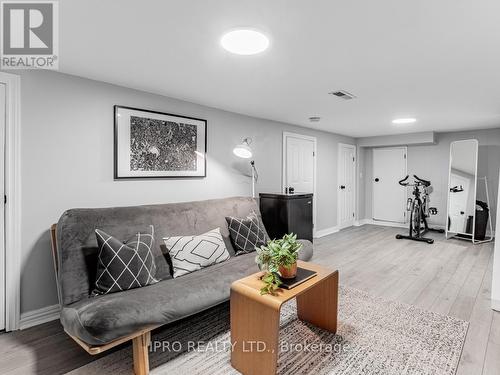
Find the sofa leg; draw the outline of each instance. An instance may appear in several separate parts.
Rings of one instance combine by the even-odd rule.
[[[149,368],[148,347],[150,340],[150,332],[147,332],[133,339],[133,355],[134,369],[135,375],[149,375]]]

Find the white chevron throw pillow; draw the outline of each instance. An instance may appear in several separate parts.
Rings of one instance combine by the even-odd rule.
[[[227,260],[231,257],[226,247],[219,228],[217,228],[201,235],[191,236],[163,237],[163,239],[171,258],[174,272],[173,277],[175,278]]]

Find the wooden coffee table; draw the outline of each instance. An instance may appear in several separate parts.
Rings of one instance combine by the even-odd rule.
[[[331,270],[311,263],[299,261],[297,266],[318,272],[316,276],[294,288],[290,290],[280,289],[276,296],[266,295],[260,295],[260,288],[264,285],[260,278],[262,271],[234,282],[231,287],[230,301],[231,325],[231,342],[233,346],[231,354],[231,363],[234,368],[246,375],[264,375],[276,373],[279,350],[278,342],[279,336],[280,308],[287,301],[293,298],[297,299],[297,313],[300,320],[306,321],[335,334],[337,327],[338,283],[338,271]]]

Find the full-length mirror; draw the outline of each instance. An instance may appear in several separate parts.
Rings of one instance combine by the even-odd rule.
[[[475,223],[476,197],[477,172],[478,142],[476,139],[467,140],[452,142],[450,148],[450,161],[448,187],[448,212],[447,235],[450,233],[461,235],[465,235],[465,238],[473,239],[473,230]]]

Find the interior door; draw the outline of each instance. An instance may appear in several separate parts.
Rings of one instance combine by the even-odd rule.
[[[342,228],[350,226],[354,224],[355,216],[355,182],[356,160],[356,149],[354,145],[339,144],[338,175],[338,227]]]
[[[0,330],[5,329],[5,298],[6,296],[5,289],[5,217],[4,204],[0,212]],[[0,84],[0,196],[4,196],[4,156],[5,134],[6,110],[6,85],[1,83]]]
[[[286,161],[285,172],[285,188],[293,187],[296,193],[314,193],[314,169],[315,147],[315,142],[313,139],[303,138],[299,136],[287,135],[285,138]]]
[[[402,179],[406,176],[406,147],[395,147],[393,148],[373,148],[373,209],[372,216],[374,220],[403,223],[405,222],[407,193],[406,189],[398,184],[398,181]]]
[[[283,136],[283,190],[293,186],[295,193],[313,193],[313,227],[316,223],[316,206],[315,179],[316,138],[285,132]]]

